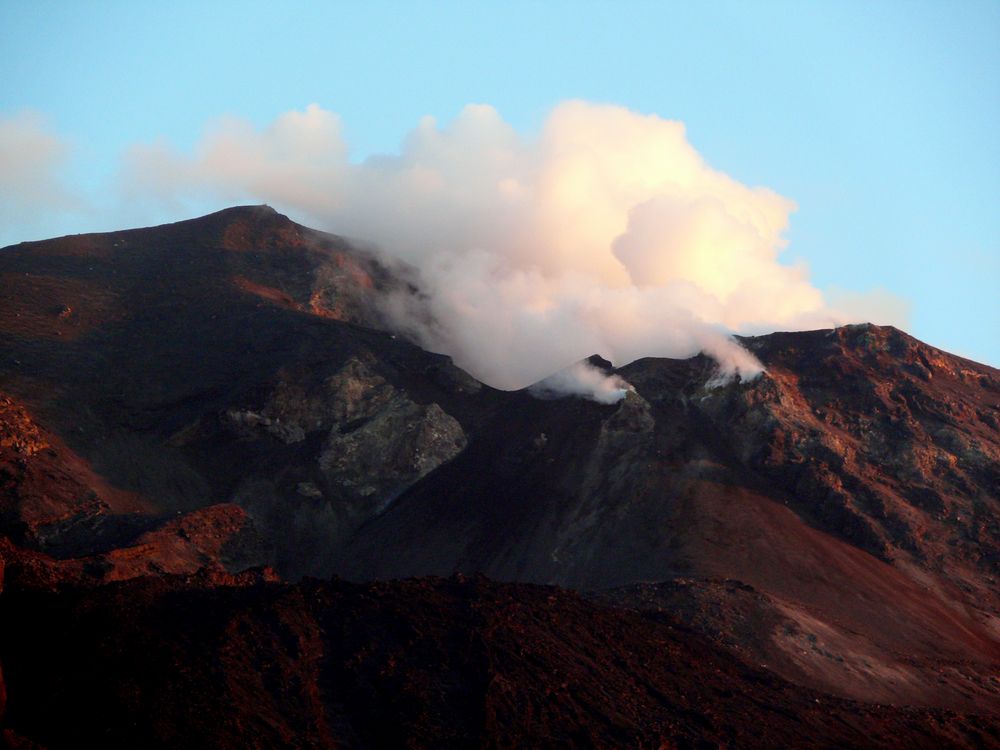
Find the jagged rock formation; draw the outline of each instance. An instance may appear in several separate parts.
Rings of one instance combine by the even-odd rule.
[[[314,387],[305,382],[282,378],[260,411],[231,409],[223,416],[242,442],[264,442],[257,450],[269,451],[268,440],[277,439],[289,447],[300,443],[298,474],[287,470],[276,476],[272,466],[263,472],[246,470],[232,496],[278,538],[295,540],[283,549],[278,559],[283,570],[329,574],[336,551],[361,525],[384,511],[398,495],[435,469],[460,454],[468,440],[461,424],[435,403],[419,404],[359,359],[352,357],[338,370]],[[294,512],[289,513],[289,503],[280,500],[294,482]]]

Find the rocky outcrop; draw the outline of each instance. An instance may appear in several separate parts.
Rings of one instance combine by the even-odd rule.
[[[356,502],[365,497],[375,501],[375,507],[368,511],[372,515],[383,511],[395,497],[428,473],[455,457],[466,446],[466,438],[459,423],[436,404],[419,405],[398,393],[384,407],[360,424],[346,425],[330,433],[319,459],[319,464],[325,478],[336,494],[346,495]]]
[[[360,526],[387,509],[394,499],[429,473],[456,457],[467,446],[467,437],[460,423],[435,403],[419,404],[377,372],[375,363],[353,357],[329,377],[311,385],[308,378],[283,377],[259,409],[235,408],[224,413],[223,420],[240,440],[272,439],[299,449],[298,458],[305,465],[296,482],[248,473],[233,498],[245,507],[277,538],[295,538],[294,548],[281,561],[282,567],[293,575],[304,572],[323,574],[340,545]],[[282,493],[286,499],[278,504],[274,498]]]
[[[819,527],[837,534],[884,559],[912,560],[945,571],[965,588],[977,587],[1000,572],[1000,443],[1000,430],[991,424],[990,415],[1000,414],[1000,373],[925,346],[895,329],[864,325],[796,338],[809,345],[800,352],[769,336],[748,342],[770,369],[754,383],[721,390],[698,405],[731,438],[742,461],[786,490],[790,504]]]

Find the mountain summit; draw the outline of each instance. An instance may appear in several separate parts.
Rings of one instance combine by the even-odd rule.
[[[865,325],[739,339],[767,369],[756,380],[721,383],[711,359],[643,359],[620,368],[589,360],[631,387],[613,404],[496,390],[389,330],[381,311],[386,292],[407,288],[401,273],[340,238],[302,227],[267,207],[254,205],[159,227],[26,243],[0,250],[0,544],[5,573],[0,601],[0,705],[8,743],[62,748],[90,734],[115,747],[211,744],[221,747],[546,745],[681,745],[705,741],[743,746],[975,746],[998,741],[1000,638],[1000,371],[932,348],[893,328]]]

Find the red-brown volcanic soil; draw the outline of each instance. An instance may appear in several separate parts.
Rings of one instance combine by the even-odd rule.
[[[208,575],[138,579],[95,589],[50,591],[9,586],[2,597],[3,663],[9,689],[6,716],[10,733],[50,747],[75,747],[86,736],[106,747],[174,747],[195,744],[221,748],[380,747],[789,747],[804,748],[985,746],[1000,741],[994,721],[945,712],[863,705],[801,688],[725,654],[668,616],[651,617],[595,605],[559,589],[472,579],[426,579],[371,585],[310,581],[290,586],[247,575],[225,579]]]
[[[173,225],[28,243],[0,250],[0,659],[0,711],[7,743],[15,746],[212,747],[979,747],[1000,745],[1000,371],[928,347],[897,329],[867,325],[741,339],[768,369],[755,381],[718,384],[710,359],[643,359],[615,371],[635,388],[616,405],[493,391],[438,356],[388,332],[381,310],[387,294],[417,294],[406,269],[387,267],[339,238],[302,227],[266,207],[244,207]]]

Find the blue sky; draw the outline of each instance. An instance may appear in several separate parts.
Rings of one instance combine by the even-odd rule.
[[[469,102],[489,103],[523,134],[538,132],[551,108],[567,98],[612,103],[686,123],[688,139],[712,166],[749,185],[764,185],[795,201],[784,260],[806,262],[816,287],[864,291],[881,287],[911,303],[910,332],[932,344],[998,366],[1000,356],[1000,2],[462,3],[131,2],[60,3],[0,1],[0,119],[30,110],[42,116],[49,131],[69,146],[62,174],[69,188],[87,197],[88,209],[57,210],[0,228],[0,243],[187,217],[162,208],[156,216],[131,216],[115,204],[114,186],[126,148],[163,139],[182,151],[193,149],[212,120],[234,114],[262,128],[283,113],[314,103],[340,115],[353,159],[397,150],[401,139],[427,113],[447,123]]]

